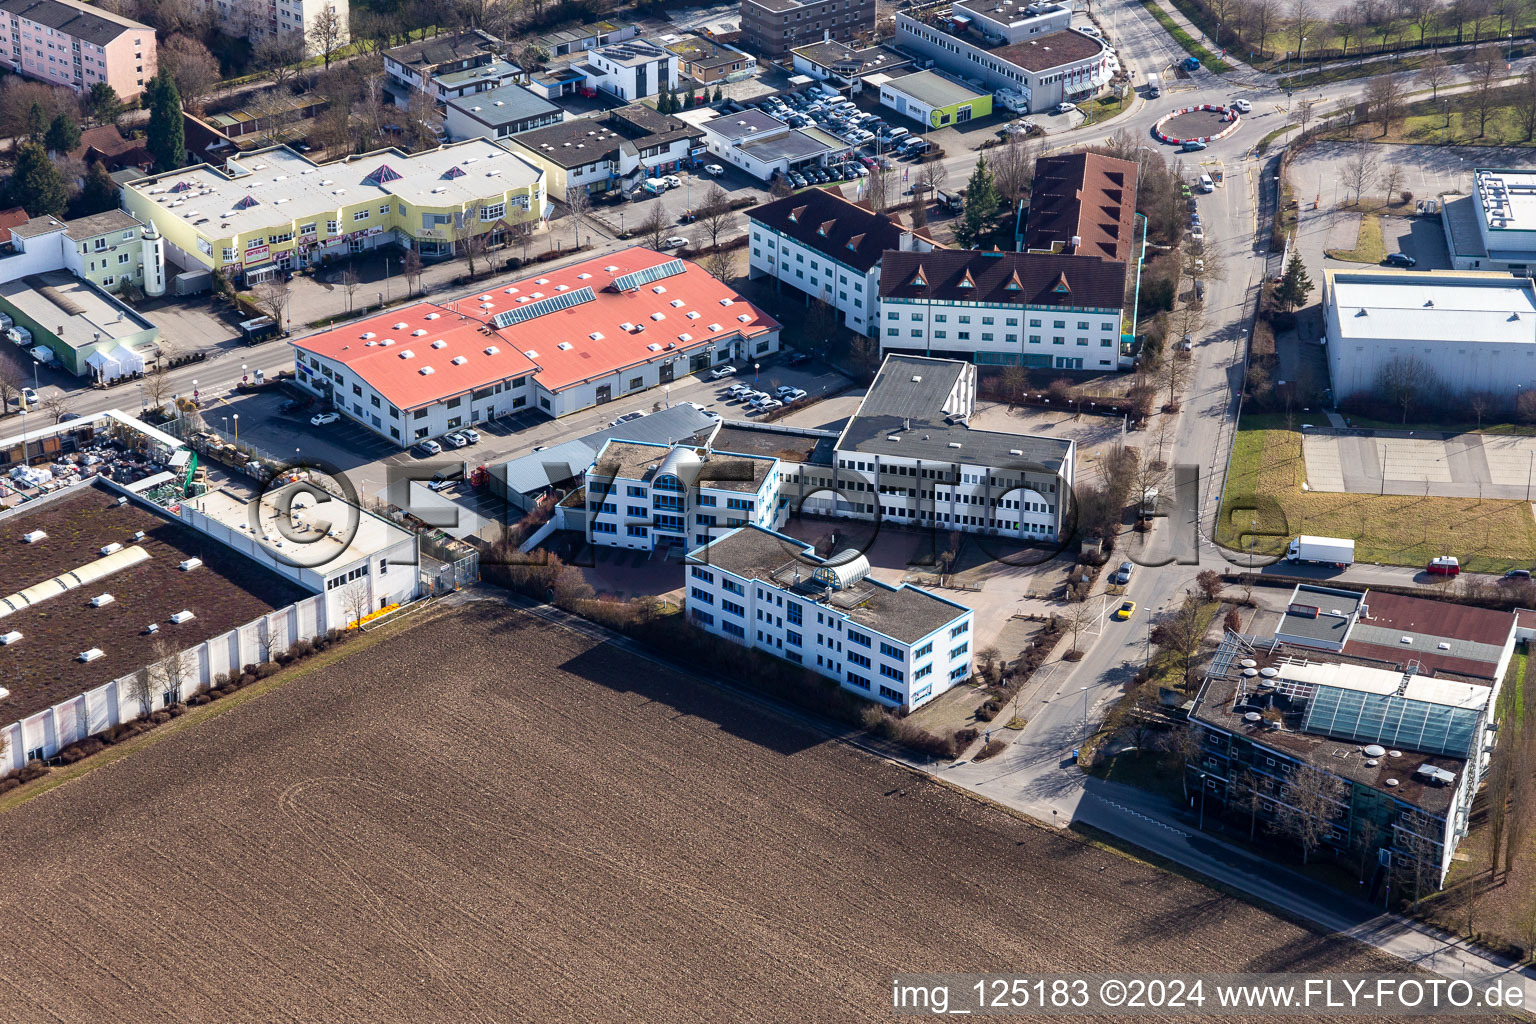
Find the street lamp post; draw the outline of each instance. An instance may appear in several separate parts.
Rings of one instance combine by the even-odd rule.
[[[239,416],[238,413],[233,414],[234,439],[238,441],[238,424]]]
[[[1080,688],[1083,696],[1083,722],[1082,745],[1085,745],[1088,733],[1088,701],[1087,699],[1088,689],[1087,685]]]
[[[1199,830],[1203,831],[1203,827],[1205,807],[1206,781],[1208,777],[1203,771],[1199,775],[1201,794],[1199,824]]]
[[[241,366],[242,372],[242,383],[247,383],[248,379],[247,364],[243,362]]]
[[[1299,83],[1304,74],[1304,49],[1307,36],[1301,36],[1299,46],[1299,67],[1297,79]]]

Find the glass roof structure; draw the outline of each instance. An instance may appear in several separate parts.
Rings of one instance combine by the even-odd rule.
[[[1392,694],[1378,694],[1323,685],[1319,685],[1308,704],[1301,731],[1364,743],[1373,743],[1425,753],[1465,758],[1471,755],[1480,713],[1479,709],[1461,708],[1409,699]]]

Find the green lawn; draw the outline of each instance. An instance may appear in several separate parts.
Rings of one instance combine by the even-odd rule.
[[[1524,690],[1528,657],[1526,648],[1517,647],[1506,674],[1495,716],[1497,721],[1518,723],[1524,720]]]
[[[1523,501],[1306,491],[1301,434],[1284,428],[1282,417],[1244,417],[1236,436],[1217,529],[1217,541],[1234,550],[1248,550],[1250,534],[1256,554],[1280,555],[1291,536],[1306,534],[1355,538],[1358,561],[1421,566],[1436,555],[1456,554],[1467,572],[1499,572],[1514,566],[1528,567],[1536,561],[1536,524],[1529,505]]]
[[[1198,42],[1158,5],[1157,0],[1142,0],[1144,7],[1173,38],[1190,54],[1198,58],[1205,67],[1217,73],[1225,72],[1231,70],[1231,65],[1215,56],[1212,52]]]
[[[1379,213],[1370,212],[1363,216],[1359,228],[1355,248],[1349,250],[1327,249],[1327,256],[1343,261],[1372,264],[1378,264],[1385,259],[1385,250]]]

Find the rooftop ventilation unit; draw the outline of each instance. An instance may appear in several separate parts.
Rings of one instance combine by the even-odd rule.
[[[123,545],[119,543],[114,542],[106,545],[99,549],[99,555],[104,556],[112,554],[122,549]]]
[[[127,504],[128,500],[127,496],[120,496],[115,503],[116,505],[121,506]]]
[[[12,630],[0,636],[0,645],[7,646],[17,642],[23,638],[23,634],[20,631]]]
[[[194,557],[180,562],[178,568],[182,571],[190,571],[203,565],[203,561],[199,558]]]
[[[193,612],[189,610],[182,610],[170,616],[170,621],[175,624],[180,624],[191,620],[196,617]]]
[[[157,634],[160,628],[158,623],[151,623],[146,626],[145,633],[151,635]]]
[[[32,544],[39,543],[48,536],[43,530],[35,530],[23,535],[22,540],[25,543]]]
[[[91,607],[96,608],[102,607],[115,602],[114,596],[109,593],[104,593],[91,599],[89,603]]]
[[[78,660],[84,663],[88,663],[104,657],[104,652],[98,648],[92,648],[79,653]]]
[[[141,530],[134,532],[134,540],[142,540],[145,536],[145,532]]]

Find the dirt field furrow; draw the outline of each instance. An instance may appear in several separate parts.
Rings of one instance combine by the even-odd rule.
[[[622,651],[489,601],[405,631],[233,711],[197,725],[0,816],[0,926],[18,947],[0,983],[0,1020],[237,1022],[522,1021],[883,1021],[894,971],[1096,971],[1381,970],[1399,966],[1350,942],[1313,934],[1233,899],[1028,824]]]

